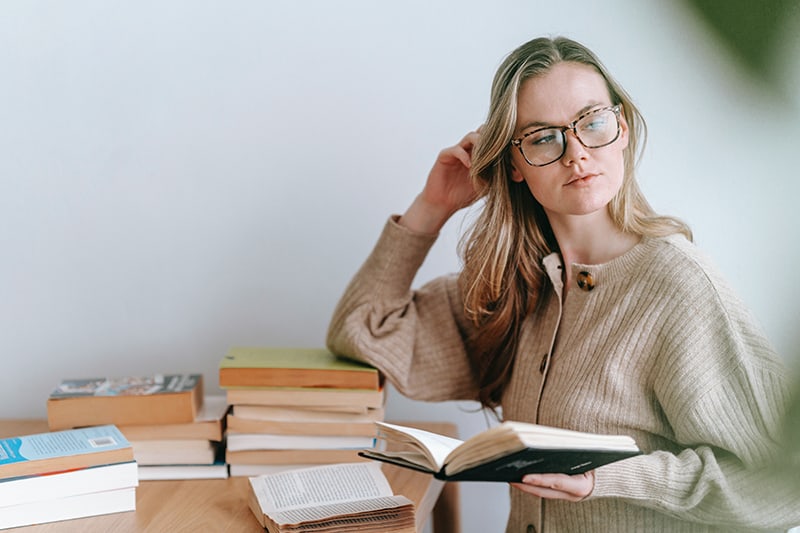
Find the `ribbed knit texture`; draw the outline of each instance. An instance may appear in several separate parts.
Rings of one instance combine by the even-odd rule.
[[[596,287],[590,292],[571,286],[562,306],[561,260],[555,254],[543,260],[550,279],[535,314],[525,318],[513,373],[502,403],[504,418],[592,432],[631,435],[646,454],[597,469],[593,495],[579,503],[539,499],[512,488],[508,531],[525,533],[532,524],[538,533],[569,532],[705,532],[788,528],[800,524],[800,497],[790,485],[762,468],[772,459],[788,394],[786,370],[741,303],[695,247],[681,236],[643,240],[626,254],[604,265],[570,265],[576,272],[589,271]],[[382,370],[401,393],[413,398],[432,401],[477,398],[477,391],[464,344],[472,326],[465,318],[455,276],[442,276],[413,291],[410,284],[436,237],[414,234],[390,219],[374,250],[347,288],[332,318],[327,343],[334,352],[368,361]]]

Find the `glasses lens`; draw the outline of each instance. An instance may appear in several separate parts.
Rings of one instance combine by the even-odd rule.
[[[536,131],[525,137],[522,141],[521,146],[523,154],[529,163],[539,166],[545,165],[559,159],[563,153],[564,149],[564,139],[563,132],[556,128],[549,128]]]
[[[576,134],[582,143],[589,148],[597,148],[610,144],[618,137],[619,131],[619,125],[616,113],[611,108],[590,113],[577,122],[575,129]]]

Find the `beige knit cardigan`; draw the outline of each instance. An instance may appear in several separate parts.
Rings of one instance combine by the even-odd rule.
[[[511,487],[511,508],[507,532],[704,532],[787,528],[800,523],[800,497],[759,467],[771,459],[788,395],[786,370],[746,310],[710,264],[684,237],[678,235],[665,238],[645,238],[626,254],[604,265],[571,265],[575,271],[591,274],[594,290],[571,288],[562,303],[561,259],[556,253],[543,260],[549,279],[536,312],[524,320],[511,378],[502,400],[503,418],[599,433],[631,435],[646,454],[597,469],[594,493],[579,503],[539,499]],[[415,399],[435,401],[477,398],[477,391],[464,344],[473,326],[465,317],[455,275],[442,276],[412,291],[413,279],[436,237],[411,232],[389,219],[375,248],[347,288],[334,313],[327,336],[330,350],[369,362],[382,370],[400,392]]]

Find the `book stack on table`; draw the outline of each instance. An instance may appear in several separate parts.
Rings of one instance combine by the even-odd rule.
[[[0,439],[0,529],[135,510],[138,478],[131,445],[114,425],[70,430]]]
[[[51,430],[111,424],[115,424],[132,445],[135,459],[139,467],[139,478],[143,480],[162,479],[228,478],[223,446],[225,416],[228,407],[224,397],[203,396],[203,377],[198,374],[160,375],[141,377],[74,379],[62,381],[50,396],[47,403],[48,423]]]
[[[340,358],[323,349],[251,347],[232,347],[222,359],[219,366],[219,383],[224,388],[231,411],[227,418],[227,436],[226,461],[229,465],[231,476],[252,476],[311,465],[364,461],[358,452],[375,447],[375,422],[383,420],[385,394],[381,377],[376,369],[362,363]]]

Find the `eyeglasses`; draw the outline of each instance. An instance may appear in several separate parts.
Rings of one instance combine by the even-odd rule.
[[[620,125],[619,120],[620,104],[592,110],[582,115],[569,125],[544,127],[527,133],[519,138],[511,140],[511,144],[517,147],[527,163],[532,166],[541,167],[552,163],[560,159],[565,153],[567,144],[566,131],[571,129],[575,136],[582,145],[587,148],[599,148],[610,144],[617,140],[620,134]]]

